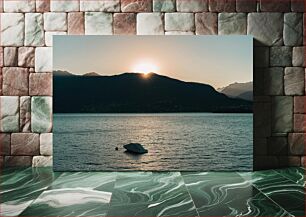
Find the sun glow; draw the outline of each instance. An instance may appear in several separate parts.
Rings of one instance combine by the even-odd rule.
[[[137,64],[133,67],[132,71],[134,72],[141,73],[142,73],[146,75],[152,72],[156,73],[158,71],[158,67],[154,64],[151,62],[142,62]]]

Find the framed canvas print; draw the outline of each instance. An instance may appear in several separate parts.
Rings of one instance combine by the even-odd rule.
[[[54,169],[60,171],[206,171],[250,171],[253,167],[253,115],[252,111],[253,91],[253,38],[249,36],[54,36],[53,60],[54,120]]]

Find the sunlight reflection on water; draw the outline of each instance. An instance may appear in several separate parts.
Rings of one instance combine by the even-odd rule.
[[[169,170],[190,171],[225,170],[252,170],[253,148],[253,114],[223,114],[201,113],[178,113],[174,114],[54,114],[54,170],[149,170],[160,171]],[[149,153],[137,156],[126,153],[122,146],[131,142],[138,142],[148,149]],[[119,150],[115,151],[116,146]]]

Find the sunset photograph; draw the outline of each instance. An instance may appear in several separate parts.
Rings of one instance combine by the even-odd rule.
[[[252,132],[253,122],[252,106],[253,102],[253,53],[252,36],[215,36],[205,37],[175,36],[55,36],[53,55],[54,125],[54,169],[60,171],[64,170],[79,171],[85,170],[100,171],[131,171],[135,170],[150,171],[199,171],[206,170],[227,171],[235,168],[242,171],[252,170],[253,138]]]

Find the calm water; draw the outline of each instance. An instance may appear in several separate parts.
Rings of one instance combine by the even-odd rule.
[[[179,113],[175,114],[54,114],[54,166],[55,170],[151,170],[163,171],[168,170],[191,171],[224,170],[252,170],[253,150],[253,114],[223,114],[201,113]],[[122,146],[131,142],[137,142],[143,144],[145,148],[149,150],[147,154],[136,156],[126,153]],[[115,151],[115,147],[119,147],[119,151]]]

